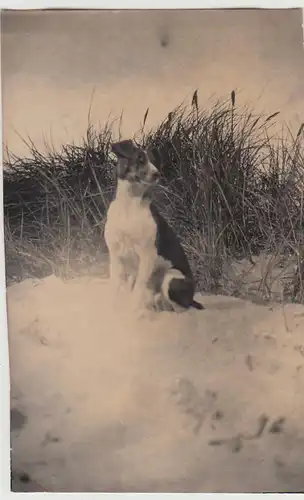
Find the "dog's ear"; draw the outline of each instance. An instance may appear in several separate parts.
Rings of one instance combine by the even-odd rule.
[[[119,142],[113,143],[111,148],[113,153],[119,158],[130,159],[133,157],[135,151],[135,147],[133,141],[131,140],[124,140]]]
[[[147,152],[151,162],[153,163],[158,170],[161,170],[162,164],[162,160],[160,151],[158,147],[151,147],[153,148],[149,148]]]

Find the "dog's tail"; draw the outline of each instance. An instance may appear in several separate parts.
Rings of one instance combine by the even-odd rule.
[[[186,309],[193,308],[197,310],[201,310],[205,309],[203,305],[195,300],[193,299],[194,291],[194,284],[193,279],[185,277],[179,270],[172,268],[167,271],[164,277],[163,282],[161,287],[164,297],[171,303],[173,302],[177,304]]]
[[[191,307],[196,309],[198,310],[202,310],[206,308],[200,303],[194,300],[193,301],[191,305]]]

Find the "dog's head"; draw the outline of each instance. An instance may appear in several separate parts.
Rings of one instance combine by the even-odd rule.
[[[116,169],[118,179],[125,181],[136,187],[136,191],[143,193],[158,182],[160,178],[160,173],[155,164],[158,160],[156,150],[145,150],[135,145],[132,140],[125,140],[112,144],[112,151],[116,156],[118,160]]]

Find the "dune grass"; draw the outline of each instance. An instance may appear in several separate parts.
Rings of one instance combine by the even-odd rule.
[[[149,110],[145,114],[141,131],[135,139],[139,145],[158,147],[162,162],[162,183],[155,195],[159,208],[180,235],[196,276],[199,290],[215,293],[226,293],[243,296],[248,264],[253,270],[263,256],[264,266],[254,290],[264,299],[271,298],[273,284],[279,282],[281,299],[304,302],[304,253],[303,249],[304,229],[304,180],[303,125],[295,138],[285,129],[279,137],[273,133],[277,112],[267,117],[257,116],[252,109],[237,107],[234,91],[228,101],[220,101],[208,110],[200,108],[196,91],[190,106],[179,105],[153,130],[145,131],[145,125]],[[22,158],[10,153],[5,163],[4,180],[4,212],[7,283],[29,277],[42,277],[52,273],[64,275],[83,271],[97,273],[104,269],[104,258],[106,251],[103,234],[106,211],[114,189],[114,170],[115,162],[110,153],[111,141],[115,139],[112,124],[107,122],[103,130],[95,130],[90,124],[82,143],[65,145],[57,151],[50,147],[42,154],[30,140],[28,157]]]

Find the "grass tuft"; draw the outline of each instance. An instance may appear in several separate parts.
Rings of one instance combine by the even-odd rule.
[[[162,161],[162,184],[155,195],[159,208],[180,235],[196,275],[199,290],[215,293],[227,293],[240,296],[253,294],[265,300],[275,296],[283,300],[304,301],[303,202],[304,183],[303,124],[294,138],[287,128],[279,138],[273,131],[278,112],[266,117],[255,115],[252,109],[237,107],[236,92],[232,91],[229,100],[217,102],[210,110],[199,107],[198,91],[194,91],[191,106],[179,105],[154,129],[145,131],[149,108],[145,113],[142,126],[136,142],[146,147],[157,147]],[[25,159],[9,153],[4,172],[4,212],[7,282],[34,276],[41,277],[51,273],[66,275],[76,272],[101,269],[106,251],[103,234],[106,211],[114,190],[114,162],[110,154],[113,124],[107,123],[102,131],[97,131],[89,124],[86,136],[80,144],[63,145],[58,152],[50,147],[42,154],[29,139],[27,143],[29,154]]]

